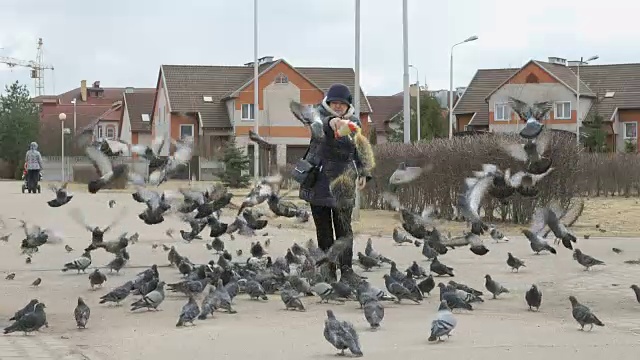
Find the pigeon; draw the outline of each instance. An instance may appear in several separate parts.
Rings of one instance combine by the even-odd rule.
[[[253,280],[250,280],[246,282],[245,287],[245,291],[249,296],[252,299],[257,299],[255,300],[261,299],[266,301],[268,298],[265,291],[264,287],[257,281]]]
[[[529,307],[529,311],[532,311],[534,307],[535,308],[537,312],[538,311],[542,301],[542,293],[535,284],[532,284],[531,288],[525,293],[525,299]]]
[[[35,305],[40,302],[39,301],[38,299],[32,299],[25,307],[15,313],[14,316],[9,319],[11,321],[16,321],[18,320],[25,315],[29,313],[34,311],[35,307]]]
[[[313,285],[311,289],[320,299],[319,303],[325,302],[329,303],[329,300],[338,300],[339,298],[334,292],[333,287],[329,284],[325,282],[320,282]]]
[[[122,300],[128,297],[130,293],[133,288],[133,282],[129,281],[128,282],[114,289],[108,293],[99,298],[102,300],[98,303],[103,304],[109,302],[115,302],[118,306]]]
[[[536,186],[536,184],[552,172],[555,168],[549,168],[547,171],[541,174],[532,174],[527,172],[521,171],[510,176],[509,181],[511,186],[517,190],[522,196],[527,197],[535,197],[538,195],[539,191]]]
[[[142,298],[131,304],[131,312],[142,308],[153,309],[157,311],[158,306],[163,302],[165,298],[164,289],[165,283],[164,281],[160,281],[157,286],[156,289],[145,295]]]
[[[370,325],[372,329],[376,329],[380,327],[380,324],[384,317],[384,308],[382,304],[378,300],[374,298],[367,298],[363,306],[363,310],[364,312],[365,318]]]
[[[458,283],[452,280],[451,280],[447,283],[451,286],[456,289],[465,291],[466,292],[476,296],[482,296],[483,292],[470,287],[464,284]]]
[[[8,242],[10,237],[12,234],[10,233],[8,234],[7,234],[0,236],[0,241],[7,242]]]
[[[374,249],[372,245],[372,239],[368,238],[364,254],[379,261],[379,262],[386,263],[391,263],[391,260],[385,257]]]
[[[325,134],[324,127],[322,118],[318,110],[313,106],[309,106],[303,105],[295,101],[291,101],[289,105],[292,114],[300,121],[306,126],[309,126],[311,133],[311,137],[319,141],[325,138]]]
[[[624,251],[618,248],[614,247],[613,246],[612,251],[617,254],[620,254]]]
[[[44,303],[37,302],[34,307],[34,311],[27,313],[18,319],[12,324],[4,329],[4,334],[7,334],[18,331],[23,332],[26,334],[31,332],[38,331],[41,327],[46,325],[46,315],[44,309],[46,307]]]
[[[50,189],[56,194],[56,198],[47,202],[50,207],[59,207],[66,204],[70,202],[73,196],[67,192],[67,187],[68,183],[66,182],[59,187],[55,186],[54,184],[50,184]]]
[[[78,274],[80,271],[84,272],[92,263],[90,251],[86,251],[82,255],[71,262],[64,264],[62,271],[65,272],[69,270],[77,270]]]
[[[191,158],[193,150],[193,139],[189,138],[186,138],[182,141],[170,140],[176,147],[175,151],[162,166],[160,166],[150,174],[148,180],[149,184],[157,186],[168,180],[178,169],[180,166],[184,166]]]
[[[401,232],[400,228],[396,227],[393,231],[392,236],[393,241],[394,239],[395,245],[401,245],[405,243],[413,244],[413,240],[408,237],[405,233]]]
[[[347,236],[336,239],[326,253],[324,257],[316,261],[316,267],[318,267],[325,263],[336,264],[338,263],[341,256],[346,250],[353,247],[353,235]]]
[[[434,259],[438,256],[438,252],[430,246],[429,241],[424,241],[421,253],[424,256],[429,260],[433,260]]]
[[[42,283],[42,279],[39,277],[33,281],[31,285],[31,286],[36,287],[37,287]]]
[[[379,267],[381,266],[380,262],[376,259],[368,256],[362,253],[363,252],[359,252],[357,253],[358,259],[358,263],[362,266],[365,271],[369,271],[374,267]]]
[[[168,134],[163,136],[156,136],[152,141],[151,145],[147,146],[142,144],[137,144],[131,145],[130,150],[132,154],[136,154],[147,160],[151,163],[155,163],[153,167],[156,168],[159,162],[159,155],[165,144],[170,140]]]
[[[348,349],[356,357],[362,357],[363,353],[361,349],[358,335],[352,324],[346,321],[341,321],[337,320],[332,310],[327,310],[327,319],[325,319],[324,330],[323,334],[326,340],[337,349],[341,351],[338,355],[345,356],[344,351]]]
[[[470,311],[474,311],[472,305],[459,296],[456,290],[452,288],[448,288],[445,284],[439,282],[438,286],[440,291],[440,300],[443,300],[447,302],[447,306],[451,309],[465,309]]]
[[[640,303],[640,287],[637,287],[639,286],[634,284],[630,287],[634,292],[635,296],[638,303]]]
[[[401,162],[396,169],[392,174],[389,179],[389,185],[400,185],[408,183],[413,181],[419,177],[422,174],[423,170],[421,167],[408,167],[405,162]]]
[[[520,259],[516,257],[513,256],[511,252],[508,252],[507,264],[511,269],[511,271],[516,270],[516,272],[518,272],[520,267],[526,267],[525,262]]]
[[[99,268],[96,268],[89,276],[90,283],[91,287],[91,289],[94,289],[94,286],[99,285],[102,287],[103,283],[107,281],[107,279],[106,275],[105,275],[99,271]]]
[[[417,285],[420,291],[424,294],[430,295],[430,293],[435,287],[435,282],[432,275],[430,273],[429,276],[425,279],[418,283]]]
[[[5,280],[14,280],[16,275],[16,274],[17,273],[13,272],[6,275]]]
[[[573,259],[577,261],[580,265],[584,266],[586,271],[590,270],[591,267],[598,265],[606,265],[603,261],[596,259],[590,256],[583,253],[580,249],[576,248],[574,251],[573,255]]]
[[[515,159],[524,162],[526,165],[526,171],[531,174],[536,175],[542,174],[548,171],[552,164],[552,161],[548,158],[542,156],[546,150],[549,142],[549,137],[544,135],[534,140],[529,140],[523,145],[516,143],[508,143],[506,142],[502,144],[504,150]]]
[[[176,322],[176,327],[185,326],[186,323],[193,325],[195,320],[200,313],[200,309],[192,294],[190,295],[187,303],[183,306],[177,323]]]
[[[509,105],[518,115],[522,121],[526,121],[526,125],[520,132],[520,136],[526,139],[534,139],[538,137],[543,130],[544,126],[541,122],[553,107],[553,103],[549,101],[537,102],[532,105],[530,105],[516,98],[510,97]]]
[[[73,248],[71,246],[67,245],[65,245],[65,251],[69,252],[68,253],[73,251]]]
[[[124,249],[122,249],[116,256],[113,260],[106,265],[106,267],[110,269],[110,272],[113,272],[115,270],[119,275],[119,272],[126,264],[129,258],[129,256],[128,252]]]
[[[212,249],[216,251],[216,253],[221,253],[225,250],[225,246],[224,241],[223,241],[218,237],[214,237],[214,238],[211,243]]]
[[[561,239],[563,245],[568,249],[573,249],[572,242],[575,243],[577,240],[575,236],[569,232],[566,226],[560,222],[561,214],[560,208],[556,204],[551,206],[537,209],[534,214],[531,227],[531,231],[536,234],[540,232],[548,225],[550,229],[557,238]]]
[[[77,304],[74,310],[74,315],[77,327],[83,329],[85,328],[90,316],[90,308],[87,306],[82,297],[78,297]]]
[[[128,179],[138,183],[143,183],[145,180],[130,175],[128,165],[123,163],[114,166],[108,157],[97,149],[90,146],[85,149],[86,154],[96,169],[100,177],[95,180],[91,180],[88,184],[88,191],[93,194],[94,194],[106,186],[122,178],[128,178]]]
[[[385,274],[383,277],[385,281],[385,285],[390,294],[396,297],[396,303],[400,303],[402,299],[408,299],[418,304],[420,303],[416,295],[400,283],[393,279],[389,274]]]
[[[543,251],[550,251],[553,255],[557,253],[556,249],[549,245],[548,242],[537,234],[532,232],[532,231],[527,229],[523,229],[522,232],[527,239],[529,240],[531,249],[535,252],[536,255]]]
[[[437,274],[439,276],[447,275],[453,277],[454,275],[453,271],[454,269],[450,267],[447,266],[439,261],[437,257],[435,257],[432,261],[430,265],[430,271]]]
[[[292,309],[294,310],[305,311],[305,308],[299,296],[297,291],[293,289],[289,281],[286,281],[280,290],[281,299],[285,306],[285,309],[288,310]]]
[[[492,278],[488,273],[486,276],[485,274],[485,288],[493,295],[493,299],[496,299],[498,295],[502,294],[503,293],[509,293],[509,290],[494,280]]]
[[[587,306],[580,304],[574,296],[569,296],[572,308],[572,315],[574,319],[578,322],[581,327],[580,330],[584,330],[584,325],[591,325],[589,330],[593,330],[593,325],[600,326],[605,326],[592,312]]]
[[[494,226],[490,226],[489,231],[489,233],[493,240],[497,243],[501,241],[509,242],[509,238],[505,236],[502,232],[495,227]]]
[[[436,317],[432,322],[431,327],[431,332],[428,341],[441,341],[441,337],[445,336],[449,337],[451,332],[457,325],[457,321],[453,315],[447,304],[447,300],[441,300]]]
[[[412,262],[412,263],[407,269],[411,274],[414,277],[419,278],[423,278],[428,276],[429,275],[427,271],[415,261]]]
[[[479,208],[483,199],[493,182],[495,175],[498,171],[497,166],[490,164],[485,164],[483,166],[482,177],[465,178],[465,187],[464,192],[458,196],[458,207],[462,215],[467,221],[471,223],[471,232],[477,235],[483,235],[489,228],[481,219],[479,213]]]
[[[109,200],[108,204],[109,208],[112,208],[116,205],[116,201],[112,199],[113,200]]]

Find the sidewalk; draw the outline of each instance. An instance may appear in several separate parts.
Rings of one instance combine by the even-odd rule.
[[[0,360],[15,360],[19,359],[30,360],[43,360],[47,359],[56,360],[104,360],[88,354],[83,350],[68,346],[65,342],[65,340],[36,333],[32,335],[25,336],[16,333],[16,334],[0,336]]]

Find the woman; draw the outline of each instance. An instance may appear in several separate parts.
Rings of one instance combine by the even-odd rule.
[[[38,150],[38,144],[35,142],[31,142],[30,148],[26,153],[25,158],[27,174],[26,176],[27,180],[27,188],[31,191],[35,192],[36,186],[39,179],[39,175],[42,168],[42,157]]]
[[[334,84],[329,88],[324,99],[317,107],[323,121],[325,135],[322,141],[312,139],[306,159],[318,169],[317,178],[312,186],[301,186],[300,193],[300,198],[310,203],[312,214],[316,228],[318,247],[326,251],[332,246],[335,238],[353,236],[351,224],[352,211],[355,204],[355,187],[362,191],[370,177],[373,166],[373,159],[371,146],[364,136],[358,131],[354,140],[350,135],[341,136],[337,134],[339,130],[354,124],[361,128],[360,120],[354,116],[355,109],[352,104],[352,97],[349,88],[342,84]],[[340,268],[352,267],[353,248],[348,248],[339,259]],[[353,188],[339,193],[332,187],[341,177],[352,177],[344,183]],[[336,266],[332,265],[331,272],[335,276]]]

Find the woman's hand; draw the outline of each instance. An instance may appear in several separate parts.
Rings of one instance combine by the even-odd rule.
[[[367,184],[366,177],[358,177],[356,183],[358,191],[359,190],[363,190]]]
[[[337,117],[333,117],[329,122],[329,125],[334,132],[343,127],[344,126],[348,125],[350,121],[348,120]]]

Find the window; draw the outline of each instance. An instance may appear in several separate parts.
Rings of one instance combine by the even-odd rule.
[[[254,115],[254,104],[242,104],[241,109],[241,119],[244,120],[251,120],[255,119]]]
[[[566,120],[571,119],[571,102],[567,101],[563,102],[556,102],[555,105],[555,113],[554,115],[555,119],[562,119]]]
[[[194,125],[190,124],[181,124],[180,127],[180,139],[186,139],[184,138],[189,137],[193,138],[194,134]]]
[[[279,73],[281,74],[277,75],[274,81],[277,84],[286,84],[290,81],[288,81],[288,77],[282,73]]]
[[[203,96],[203,101],[206,102],[213,102],[213,98],[210,96]]]
[[[509,103],[497,103],[496,102],[495,107],[494,117],[496,121],[507,121],[511,120],[511,109],[508,104]]]
[[[106,129],[106,138],[109,139],[114,139],[115,137],[115,127],[113,126],[107,126]]]
[[[150,118],[149,114],[142,114],[141,117],[142,117],[142,121],[145,122],[149,122],[150,120]]]
[[[97,128],[97,137],[98,139],[102,139],[103,137],[103,127],[100,125],[98,125]]]
[[[624,139],[633,139],[633,140],[637,139],[637,122],[625,122],[624,125]]]

